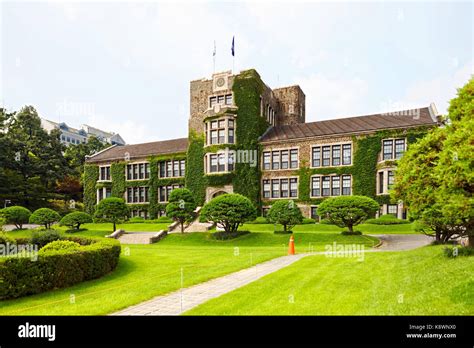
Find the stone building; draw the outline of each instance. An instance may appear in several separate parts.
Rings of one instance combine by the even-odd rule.
[[[407,212],[402,202],[394,202],[388,194],[393,182],[397,161],[409,145],[429,129],[438,125],[436,109],[433,104],[424,108],[306,123],[304,92],[298,85],[272,89],[265,84],[255,70],[245,70],[234,76],[230,71],[214,74],[211,79],[193,80],[190,84],[190,116],[188,125],[189,133],[186,138],[123,146],[116,145],[87,158],[84,200],[88,209],[92,211],[95,203],[108,196],[123,197],[130,206],[133,216],[154,217],[162,215],[171,191],[179,187],[187,187],[192,191],[200,205],[218,195],[235,192],[247,196],[265,213],[273,201],[279,199],[292,199],[299,205],[305,216],[317,218],[317,206],[324,198],[342,195],[365,195],[376,199],[380,205],[379,214],[393,214],[400,218],[407,218]]]

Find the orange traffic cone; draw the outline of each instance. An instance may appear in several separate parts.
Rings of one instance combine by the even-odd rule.
[[[295,255],[295,253],[294,238],[292,234],[289,241],[289,244],[288,255]]]

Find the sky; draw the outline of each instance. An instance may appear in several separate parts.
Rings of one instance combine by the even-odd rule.
[[[306,122],[427,106],[433,101],[441,114],[446,113],[448,102],[473,74],[474,59],[473,48],[474,2],[377,2],[373,1],[328,2],[270,2],[266,1],[240,2],[194,1],[99,2],[85,1],[23,2],[3,1],[0,5],[0,103],[10,111],[18,110],[25,105],[34,105],[41,117],[76,127],[84,124],[119,133],[128,144],[186,137],[189,114],[189,81],[197,79],[210,78],[214,70],[212,53],[216,42],[216,72],[232,70],[231,41],[235,35],[235,51],[234,72],[255,67],[267,85],[273,88],[296,84],[300,85],[306,95]]]

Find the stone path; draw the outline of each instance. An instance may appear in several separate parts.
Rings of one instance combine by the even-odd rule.
[[[170,293],[166,295],[162,295],[112,314],[113,315],[179,315],[211,299],[222,295],[257,280],[266,275],[279,270],[309,255],[323,254],[326,252],[315,252],[313,253],[306,253],[289,256],[283,256],[234,273]],[[365,250],[365,252],[377,252],[411,250],[428,244],[433,240],[425,235],[418,235],[386,234],[384,235],[371,235],[382,240],[382,244],[376,249]]]
[[[293,263],[308,255],[309,254],[299,254],[290,256],[283,256],[234,273],[199,284],[173,292],[127,308],[111,315],[178,315],[202,303],[243,286],[248,284],[268,274],[272,273]]]

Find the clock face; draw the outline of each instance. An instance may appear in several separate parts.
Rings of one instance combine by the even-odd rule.
[[[216,83],[217,87],[221,87],[225,85],[225,79],[222,77],[221,77],[217,79]]]

